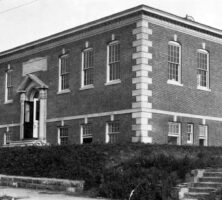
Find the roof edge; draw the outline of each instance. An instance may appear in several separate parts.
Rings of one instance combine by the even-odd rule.
[[[186,19],[181,17],[161,10],[147,6],[148,5],[141,4],[141,5],[122,11],[106,17],[101,18],[85,24],[81,25],[75,27],[55,34],[48,36],[42,38],[13,48],[0,52],[0,57],[2,56],[6,56],[9,54],[15,53],[21,50],[23,50],[27,48],[47,42],[76,32],[81,31],[88,28],[108,22],[131,14],[142,11],[157,15],[165,18],[185,24],[189,26],[191,26],[204,30],[208,31],[215,34],[220,35],[222,36],[222,30],[203,24],[194,21],[190,21]]]

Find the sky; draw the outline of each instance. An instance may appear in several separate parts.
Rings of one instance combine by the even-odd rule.
[[[50,35],[95,20],[138,5],[143,4],[171,13],[183,17],[187,14],[193,17],[196,21],[222,30],[222,4],[221,0],[142,0],[0,0],[0,52]]]

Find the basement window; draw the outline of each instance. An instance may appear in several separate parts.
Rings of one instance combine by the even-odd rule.
[[[181,124],[179,123],[173,122],[169,122],[168,125],[168,144],[177,145],[181,145]]]
[[[93,139],[92,132],[92,124],[90,123],[86,123],[88,124],[83,124],[81,127],[81,141],[82,139],[81,143],[84,144],[88,143],[92,143]]]

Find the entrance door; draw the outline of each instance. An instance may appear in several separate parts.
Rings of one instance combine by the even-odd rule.
[[[33,120],[33,138],[38,138],[39,128],[39,117],[40,105],[40,101],[36,98],[34,98],[34,102],[32,103],[34,103],[33,107],[34,105]]]
[[[38,138],[39,128],[39,118],[40,104],[39,99],[35,98],[34,97],[33,101],[25,101],[25,106],[24,126],[24,139],[29,139]]]
[[[25,105],[24,109],[25,109],[24,115],[25,113],[24,120],[24,139],[29,139],[33,138],[33,102],[29,101],[25,101]]]

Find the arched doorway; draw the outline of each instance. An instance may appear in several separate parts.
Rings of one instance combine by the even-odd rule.
[[[40,109],[39,92],[37,89],[33,89],[27,96],[27,98],[24,104],[24,139],[38,139],[39,135],[39,125]]]

